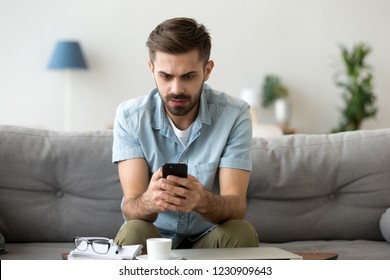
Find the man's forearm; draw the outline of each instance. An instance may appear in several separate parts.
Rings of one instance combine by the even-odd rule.
[[[157,218],[158,214],[154,212],[150,213],[150,210],[145,206],[147,205],[143,202],[142,195],[141,197],[135,198],[129,198],[125,199],[122,209],[122,212],[125,217],[127,221],[130,220],[142,220],[150,222],[154,222]]]
[[[217,195],[205,189],[205,195],[199,208],[194,209],[199,213],[207,220],[211,222],[216,224],[220,224],[226,221],[236,219],[244,219],[246,210],[246,201],[243,201],[239,196],[233,195],[227,195],[223,196]]]

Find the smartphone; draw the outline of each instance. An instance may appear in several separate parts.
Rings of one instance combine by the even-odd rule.
[[[184,163],[165,163],[162,167],[163,178],[167,178],[167,176],[172,175],[179,177],[187,178],[187,171],[188,169],[186,164]]]

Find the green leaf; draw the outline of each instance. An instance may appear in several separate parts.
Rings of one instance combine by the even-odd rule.
[[[272,106],[276,100],[282,98],[286,98],[289,94],[287,89],[283,86],[282,87],[281,80],[275,75],[267,75],[264,79],[262,89],[262,105],[266,108]]]
[[[371,68],[365,63],[367,55],[371,52],[371,48],[366,43],[358,43],[349,50],[343,45],[339,46],[341,53],[341,58],[344,65],[345,71],[344,75],[338,77],[336,81],[336,86],[342,89],[342,98],[345,102],[344,106],[341,110],[342,114],[339,125],[331,132],[337,132],[351,130],[356,130],[360,128],[361,124],[365,119],[374,117],[377,113],[377,108],[375,104],[376,98],[372,83],[373,77]]]

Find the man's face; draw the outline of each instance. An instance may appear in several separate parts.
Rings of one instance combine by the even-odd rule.
[[[148,63],[155,80],[155,82],[164,105],[167,112],[171,118],[189,116],[187,117],[193,118],[197,113],[200,96],[202,91],[203,83],[208,79],[213,67],[213,62],[209,61],[205,68],[203,62],[199,58],[198,51],[194,50],[184,54],[170,54],[159,52],[155,53],[155,60]]]

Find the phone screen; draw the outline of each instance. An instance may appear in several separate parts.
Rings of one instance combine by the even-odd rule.
[[[163,178],[167,178],[167,176],[172,175],[179,177],[187,178],[187,165],[184,163],[165,163],[162,168]]]

